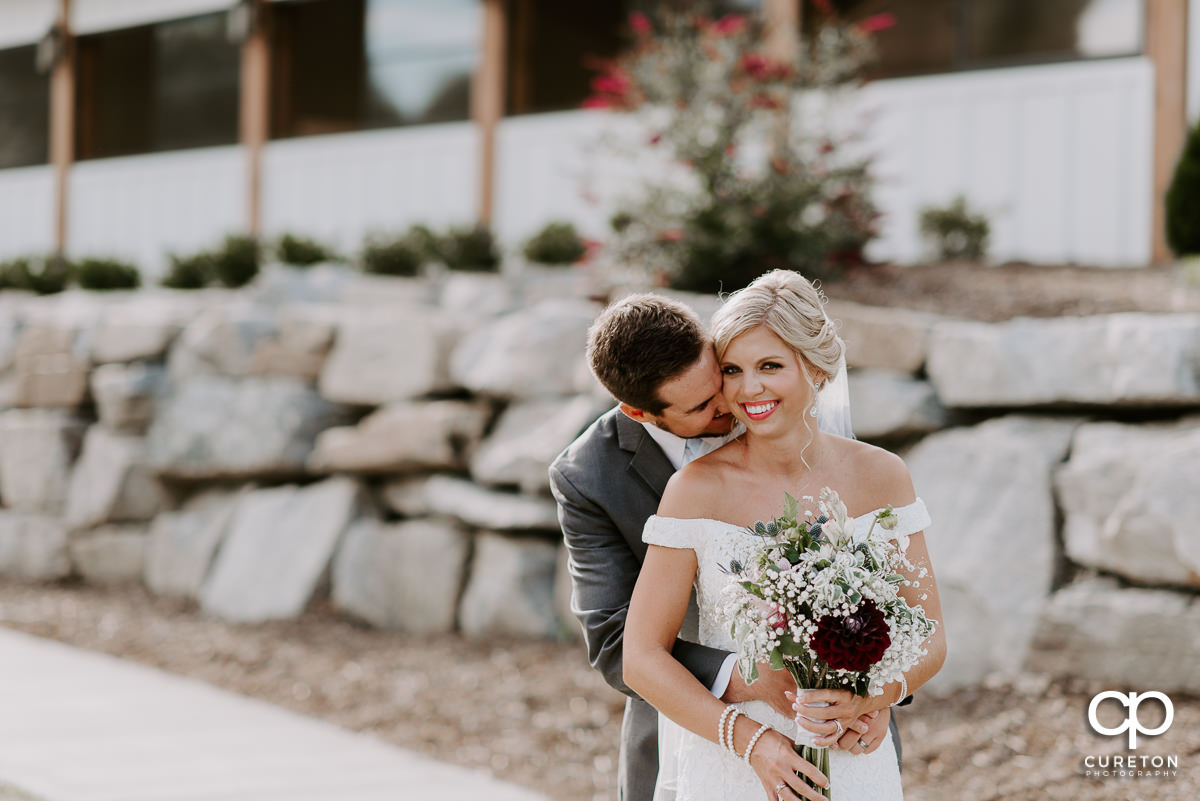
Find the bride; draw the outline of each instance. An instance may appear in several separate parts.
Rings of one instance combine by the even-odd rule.
[[[674,790],[677,801],[725,801],[759,799],[823,798],[798,773],[832,788],[834,801],[885,801],[902,798],[899,770],[889,731],[880,747],[868,754],[862,740],[850,750],[831,750],[827,778],[791,747],[802,727],[818,737],[816,745],[832,744],[862,715],[887,708],[927,682],[943,665],[946,645],[941,624],[926,642],[927,655],[900,680],[884,686],[882,695],[863,698],[842,690],[799,690],[792,721],[761,702],[738,703],[731,744],[718,731],[729,717],[725,706],[670,655],[694,584],[700,609],[701,644],[736,650],[728,621],[717,613],[718,596],[730,579],[720,567],[748,554],[758,540],[743,527],[781,514],[785,492],[798,498],[817,497],[824,486],[834,488],[864,531],[874,512],[891,504],[899,517],[892,537],[910,536],[907,557],[925,575],[911,574],[900,593],[911,606],[922,605],[929,620],[942,620],[941,608],[922,532],[930,521],[922,501],[916,498],[907,468],[897,456],[876,447],[819,430],[816,424],[818,394],[838,375],[845,347],[824,312],[819,292],[797,272],[775,270],[730,297],[713,318],[713,337],[724,378],[723,397],[747,431],[740,437],[675,474],[666,488],[657,514],[647,522],[643,538],[650,546],[629,607],[624,644],[624,679],[629,686],[677,725],[670,753],[663,752],[658,785]]]

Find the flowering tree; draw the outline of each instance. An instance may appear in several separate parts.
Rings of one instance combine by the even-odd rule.
[[[623,264],[638,267],[656,281],[699,292],[740,288],[771,267],[791,267],[813,278],[835,276],[844,264],[860,261],[864,245],[875,236],[878,213],[868,197],[870,182],[865,158],[856,157],[823,125],[805,124],[803,90],[818,90],[826,98],[858,85],[859,70],[872,54],[871,33],[892,22],[882,15],[852,26],[839,21],[827,5],[824,23],[810,40],[776,38],[770,48],[761,22],[736,14],[713,19],[697,13],[664,11],[655,21],[640,13],[630,16],[633,47],[614,62],[603,65],[585,107],[640,113],[649,132],[646,146],[658,150],[676,171],[675,180],[647,179],[636,198],[624,201],[613,218],[613,256]],[[778,49],[795,53],[791,59],[773,55]]]

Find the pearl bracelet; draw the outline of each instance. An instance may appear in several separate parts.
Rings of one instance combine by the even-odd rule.
[[[771,728],[769,725],[764,723],[761,726],[753,736],[750,741],[742,758],[748,765],[750,762],[751,754],[754,748],[761,737],[767,730]]]
[[[737,718],[742,714],[736,707],[731,705],[726,707],[719,722],[719,744],[737,756],[734,746],[734,730]]]

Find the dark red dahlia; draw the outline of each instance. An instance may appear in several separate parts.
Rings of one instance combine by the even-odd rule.
[[[826,615],[817,622],[818,630],[810,637],[810,645],[820,658],[832,668],[853,671],[865,671],[879,660],[891,643],[889,630],[883,613],[871,599],[865,599],[856,611],[846,617]]]

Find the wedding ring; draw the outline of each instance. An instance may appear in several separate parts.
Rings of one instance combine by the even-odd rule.
[[[862,738],[858,738],[858,745],[862,747],[865,751],[869,746],[868,743],[866,743]]]
[[[840,738],[844,733],[844,729],[843,725],[840,720],[835,718],[834,721],[836,725],[837,729],[837,737]]]
[[[775,792],[777,801],[782,801],[782,790],[787,787],[786,783],[781,783],[775,786]]]

